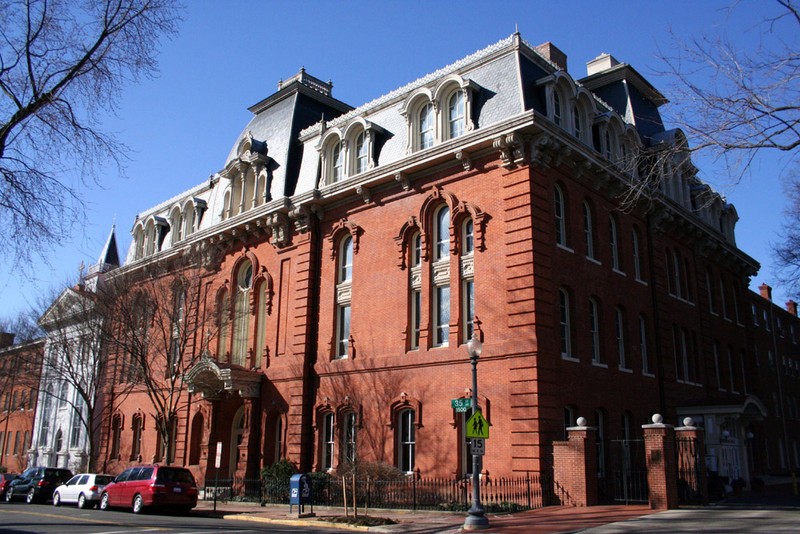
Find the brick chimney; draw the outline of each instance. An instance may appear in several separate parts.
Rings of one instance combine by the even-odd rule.
[[[0,349],[12,346],[14,343],[15,333],[0,332]]]
[[[535,47],[535,50],[541,55],[556,65],[560,69],[566,71],[567,69],[567,55],[553,44],[550,42],[546,42]]]
[[[759,287],[759,289],[761,297],[767,300],[772,301],[772,288],[768,285],[766,283],[762,283]]]
[[[796,317],[797,317],[797,304],[794,300],[790,300],[786,302],[786,310],[791,314]]]

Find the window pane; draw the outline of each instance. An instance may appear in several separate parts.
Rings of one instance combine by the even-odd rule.
[[[421,109],[419,117],[420,136],[419,140],[420,148],[423,149],[427,148],[433,145],[434,134],[433,127],[433,108],[432,104],[427,104]]]
[[[461,136],[464,131],[464,96],[463,91],[458,91],[451,96],[448,107],[449,117],[449,130],[450,138],[455,138]]]
[[[341,306],[339,310],[339,336],[338,357],[343,358],[348,356],[348,348],[350,332],[350,316],[351,310],[349,305],[347,306]]]
[[[437,304],[436,331],[436,335],[435,339],[437,345],[442,345],[447,344],[449,335],[450,309],[450,286],[442,286],[436,288]]]
[[[436,234],[437,238],[436,255],[435,260],[440,260],[445,258],[448,256],[450,248],[449,233],[450,213],[448,207],[442,207],[437,213],[437,223]]]

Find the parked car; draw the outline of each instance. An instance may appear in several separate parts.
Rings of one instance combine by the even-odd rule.
[[[44,467],[33,467],[26,470],[18,477],[11,482],[5,496],[6,501],[10,502],[15,499],[20,499],[24,497],[27,503],[41,502],[45,502],[51,498],[56,487],[62,484],[73,476],[72,472],[67,469]]]
[[[112,507],[130,507],[134,513],[141,513],[145,508],[154,507],[170,507],[187,512],[196,506],[198,493],[196,483],[192,474],[188,469],[177,467],[154,465],[148,465],[128,468],[119,475],[103,489],[99,509],[106,510]]]
[[[53,494],[53,505],[58,506],[64,503],[77,503],[79,509],[99,505],[102,492],[105,486],[115,478],[110,475],[100,474],[77,474],[64,484],[56,488]]]
[[[11,481],[20,475],[13,473],[2,473],[0,476],[0,499],[5,499],[6,492],[9,486]]]

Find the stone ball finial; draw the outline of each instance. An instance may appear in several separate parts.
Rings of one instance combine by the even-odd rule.
[[[652,422],[655,424],[662,424],[663,422],[663,416],[660,414],[657,413],[652,416]]]
[[[578,417],[577,422],[576,420],[577,425],[582,427],[587,425],[587,421],[585,417]]]
[[[683,420],[683,425],[687,427],[693,426],[694,424],[694,422],[692,418],[690,417],[685,417]]]

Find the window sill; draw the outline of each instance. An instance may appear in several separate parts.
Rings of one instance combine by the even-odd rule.
[[[618,370],[621,372],[629,374],[633,374],[633,370],[629,368],[625,367],[618,367]]]
[[[574,249],[562,244],[557,244],[557,248],[558,248],[565,251],[570,253],[574,253]]]
[[[603,363],[601,362],[597,362],[593,361],[592,364],[593,366],[601,368],[608,369],[608,364]]]
[[[562,360],[571,362],[580,363],[580,360],[577,358],[568,355],[562,354],[561,356]]]
[[[635,278],[635,280],[636,282],[641,284],[645,286],[648,286],[648,283],[645,281],[639,278]]]
[[[612,268],[612,272],[624,277],[627,277],[627,274],[624,272],[616,268]]]
[[[599,266],[603,265],[601,264],[603,263],[593,257],[587,256],[586,255],[586,260]]]
[[[648,372],[643,371],[642,374],[642,376],[650,378],[655,378],[655,374]]]

